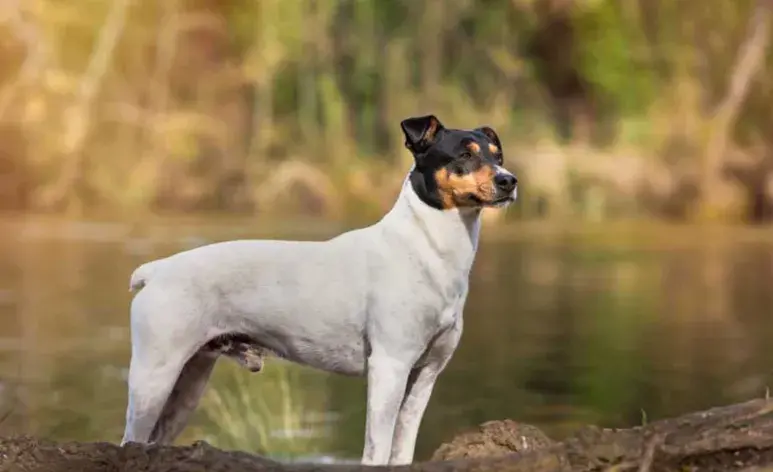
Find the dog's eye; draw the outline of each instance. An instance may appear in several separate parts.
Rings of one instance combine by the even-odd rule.
[[[472,154],[470,152],[466,151],[461,154],[460,158],[464,160],[467,160],[472,158]]]
[[[450,164],[449,169],[451,172],[457,175],[463,175],[465,172],[465,167],[464,162],[459,161],[455,161]]]

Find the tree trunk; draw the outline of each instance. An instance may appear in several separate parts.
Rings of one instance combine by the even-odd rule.
[[[738,116],[741,111],[753,80],[763,67],[767,50],[770,43],[770,26],[773,15],[773,0],[757,0],[755,7],[751,14],[747,36],[740,49],[731,75],[727,93],[714,112],[710,128],[702,170],[700,186],[702,207],[698,216],[702,219],[712,219],[716,216],[724,216],[723,201],[724,194],[720,190],[723,185],[722,173],[725,156]]]

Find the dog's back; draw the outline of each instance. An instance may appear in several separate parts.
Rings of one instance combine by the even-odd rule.
[[[335,370],[356,374],[364,367],[362,360],[362,326],[364,322],[367,294],[367,238],[343,235],[326,242],[262,240],[237,240],[207,245],[143,264],[132,275],[130,283],[133,290],[141,288],[132,304],[132,323],[152,324],[158,316],[172,317],[167,319],[168,329],[192,335],[191,330],[198,326],[206,326],[209,331],[195,335],[209,338],[229,332],[239,332],[254,336],[260,343],[284,357],[314,366],[329,369],[331,364],[340,364]],[[318,355],[319,342],[314,346],[315,353],[306,352],[310,339],[323,340],[330,355],[327,359]],[[293,332],[293,339],[285,339],[282,333]],[[174,315],[167,313],[151,313],[151,310],[173,311]]]

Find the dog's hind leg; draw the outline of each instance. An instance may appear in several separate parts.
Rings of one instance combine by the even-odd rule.
[[[145,365],[137,356],[133,355],[129,368],[129,401],[126,411],[126,424],[121,445],[131,442],[147,443],[167,400],[182,369],[182,365],[178,366],[171,364],[157,366]]]
[[[214,354],[200,350],[189,359],[182,370],[150,436],[150,442],[161,444],[170,444],[180,434],[186,425],[190,415],[196,408],[204,392],[217,358]]]
[[[172,393],[179,376],[187,360],[186,358],[167,358],[157,362],[152,362],[147,358],[133,353],[130,364],[129,375],[129,394],[124,435],[121,444],[131,442],[148,443],[151,435],[168,399]]]

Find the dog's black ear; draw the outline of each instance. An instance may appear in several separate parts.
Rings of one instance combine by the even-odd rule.
[[[401,122],[401,127],[405,137],[405,146],[414,153],[420,153],[426,151],[435,141],[438,134],[444,127],[435,115],[427,115],[425,116],[407,118]]]
[[[487,136],[491,141],[494,144],[501,150],[502,149],[501,142],[497,134],[494,129],[488,126],[481,126],[483,127],[476,128],[475,131],[480,132]]]

